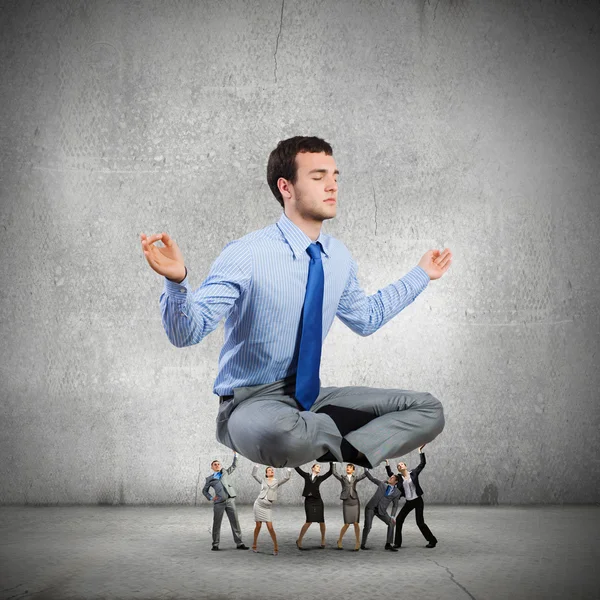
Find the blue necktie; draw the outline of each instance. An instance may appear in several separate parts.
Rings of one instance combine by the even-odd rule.
[[[320,387],[319,373],[322,342],[322,315],[324,284],[324,274],[321,256],[321,247],[319,243],[313,243],[306,249],[311,258],[309,266],[308,277],[302,317],[302,325],[296,379],[296,399],[305,410],[310,410],[318,395]]]
[[[392,486],[388,484],[386,492],[386,496],[389,496],[390,495],[392,490]]]

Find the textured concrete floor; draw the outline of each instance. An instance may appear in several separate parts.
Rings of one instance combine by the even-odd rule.
[[[374,598],[394,597],[415,600],[438,599],[590,599],[600,597],[599,547],[600,507],[472,507],[426,506],[426,520],[441,542],[435,549],[426,549],[411,515],[405,526],[405,547],[396,554],[384,551],[384,526],[376,522],[369,538],[371,552],[337,552],[333,547],[342,518],[339,506],[325,507],[328,524],[327,549],[317,550],[318,536],[315,526],[310,529],[304,544],[311,551],[300,553],[293,544],[304,516],[302,507],[278,507],[274,518],[280,544],[280,556],[274,557],[265,531],[259,539],[260,554],[235,550],[228,525],[222,531],[222,552],[210,552],[211,509],[207,506],[190,507],[0,507],[0,559],[1,563],[0,596],[3,600],[30,598],[205,598],[217,599]],[[240,507],[240,518],[246,543],[250,544],[253,524],[251,506]],[[402,577],[402,592],[390,590]],[[349,533],[346,546],[352,547]]]

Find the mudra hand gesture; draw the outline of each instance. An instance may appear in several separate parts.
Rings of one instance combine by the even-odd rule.
[[[449,268],[452,261],[452,254],[449,248],[442,251],[438,250],[430,250],[423,255],[418,264],[428,275],[432,281],[433,280],[439,279]]]
[[[172,280],[178,282],[182,282],[186,275],[186,270],[183,256],[176,242],[168,234],[164,233],[154,234],[148,237],[143,232],[140,236],[143,251],[146,259],[151,268],[159,274]],[[160,240],[164,245],[160,247],[154,244]]]

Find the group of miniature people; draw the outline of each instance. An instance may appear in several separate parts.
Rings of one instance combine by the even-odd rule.
[[[312,523],[319,523],[321,538],[320,549],[325,548],[325,535],[324,506],[319,487],[331,474],[340,481],[342,488],[341,495],[344,523],[337,541],[337,550],[343,550],[342,540],[350,525],[354,526],[355,540],[354,551],[369,550],[366,543],[375,515],[387,525],[386,549],[395,553],[402,544],[402,529],[405,518],[414,508],[418,527],[428,543],[427,548],[434,548],[438,541],[424,521],[423,491],[419,483],[419,475],[426,463],[422,445],[419,449],[420,463],[415,469],[409,470],[405,462],[398,462],[398,473],[394,474],[387,459],[385,463],[388,477],[386,481],[375,478],[367,468],[357,475],[355,464],[347,463],[345,475],[338,473],[334,464],[330,463],[329,471],[321,475],[321,464],[313,463],[310,474],[298,467],[294,469],[305,481],[303,492],[306,520],[295,543],[299,550],[303,550],[303,538]],[[211,462],[212,474],[206,478],[203,494],[215,506],[212,531],[212,550],[219,550],[220,534],[223,513],[226,512],[230,522],[236,547],[243,550],[249,549],[243,541],[235,504],[236,492],[228,478],[236,467],[238,454],[234,453],[234,458],[230,467],[224,470],[218,460]],[[277,489],[290,479],[292,468],[287,468],[282,478],[276,479],[274,467],[266,467],[263,478],[259,477],[260,465],[255,464],[251,474],[262,487],[253,507],[255,525],[252,551],[258,552],[258,535],[264,522],[273,541],[273,555],[279,553],[276,533],[273,526],[272,509],[277,499]],[[363,530],[360,538],[360,503],[355,484],[366,477],[378,488],[365,506]],[[406,501],[396,518],[398,502],[402,496]],[[214,495],[208,494],[211,487]]]

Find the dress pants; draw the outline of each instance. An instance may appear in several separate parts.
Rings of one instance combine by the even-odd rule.
[[[433,543],[438,541],[424,521],[424,502],[422,497],[418,497],[412,500],[407,500],[397,516],[395,539],[394,542],[396,546],[401,546],[402,542],[402,527],[405,519],[412,510],[415,508],[416,522],[422,534],[428,542]]]
[[[310,411],[303,411],[294,398],[295,376],[269,384],[233,389],[233,398],[221,401],[217,418],[217,440],[253,462],[279,467],[301,466],[331,452],[339,462],[345,461],[341,451],[342,435],[330,415],[316,412],[325,406],[332,405],[350,408],[371,413],[374,418],[361,427],[345,435],[345,440],[365,456],[369,466],[375,466],[385,459],[404,455],[435,438],[445,426],[442,404],[432,394],[398,389],[386,389],[363,387],[321,387],[318,397]]]
[[[230,523],[235,543],[239,545],[243,543],[241,535],[241,529],[240,527],[234,498],[229,498],[223,501],[214,503],[213,510],[212,542],[213,546],[218,546],[220,542],[220,530],[224,512],[226,512]]]
[[[391,544],[393,540],[394,530],[394,525],[391,516],[386,512],[381,512],[376,508],[374,509],[366,507],[365,510],[365,515],[362,536],[362,546],[366,545],[367,538],[371,529],[374,516],[376,516],[384,522],[388,527],[387,532],[386,543]]]

